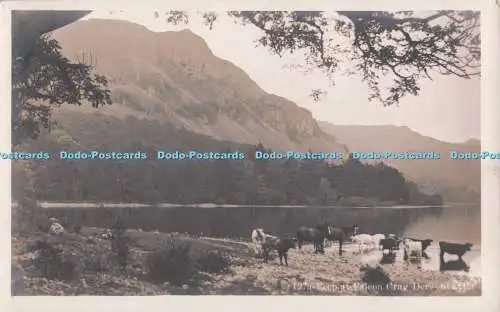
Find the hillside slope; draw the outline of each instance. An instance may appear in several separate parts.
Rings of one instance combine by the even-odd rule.
[[[328,150],[343,151],[342,147],[334,142],[333,138],[321,130],[310,112],[281,97],[264,92],[244,71],[229,62],[215,56],[202,38],[188,30],[156,33],[148,30],[144,27],[130,22],[109,20],[89,20],[74,23],[55,32],[54,36],[61,44],[64,54],[72,60],[84,53],[91,54],[96,61],[96,70],[110,79],[114,105],[101,111],[115,115],[131,115],[142,118],[157,119],[200,134],[208,135],[217,139],[252,144],[262,142],[264,146],[276,149],[288,149],[321,151]]]
[[[402,152],[406,151],[437,152],[441,155],[441,160],[393,160],[384,162],[395,167],[408,177],[416,181],[425,189],[438,192],[446,199],[452,201],[478,201],[480,197],[481,177],[480,161],[466,160],[450,160],[449,151],[470,152],[480,152],[480,140],[470,140],[462,144],[448,143],[424,136],[406,127],[390,126],[340,126],[325,122],[319,122],[320,127],[326,132],[334,136],[339,142],[347,145],[351,151],[360,151],[364,152],[389,150]]]

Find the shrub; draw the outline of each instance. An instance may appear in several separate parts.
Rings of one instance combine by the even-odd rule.
[[[26,234],[30,235],[42,233],[47,233],[52,222],[50,222],[49,218],[35,206],[33,206],[37,204],[26,203],[19,203],[18,207],[12,208],[12,233]]]
[[[75,279],[79,272],[77,271],[78,265],[75,259],[65,259],[59,249],[49,242],[44,240],[35,242],[33,249],[38,251],[38,255],[34,261],[34,266],[39,270],[42,275],[48,279],[70,280]]]
[[[176,241],[172,239],[167,242],[165,246],[155,251],[148,256],[146,262],[149,278],[154,282],[161,283],[168,282],[176,285],[180,285],[190,280],[195,272],[195,267],[191,257],[191,250],[189,244],[176,242]]]
[[[360,271],[364,272],[362,279],[367,285],[371,286],[368,290],[368,292],[376,295],[380,295],[389,296],[397,295],[401,292],[399,290],[390,288],[389,285],[392,282],[387,272],[385,272],[380,266],[374,267],[365,266],[360,269]]]
[[[129,241],[129,237],[122,235],[124,234],[120,234],[113,238],[113,239],[116,243],[116,248],[115,250],[117,258],[118,263],[123,270],[127,265],[129,257],[130,252]]]
[[[111,270],[111,260],[108,254],[100,251],[94,251],[91,253],[85,254],[82,261],[86,272],[106,272]]]
[[[390,279],[388,275],[382,268],[378,266],[374,268],[372,268],[367,266],[361,269],[361,271],[365,273],[364,274],[362,280],[366,283],[370,285],[386,285],[390,283]]]
[[[130,238],[126,234],[127,228],[125,224],[125,220],[120,216],[113,227],[113,230],[111,238],[112,244],[112,249],[115,253],[117,261],[123,271],[126,267],[128,262],[130,251]]]
[[[198,269],[203,272],[212,273],[219,273],[228,272],[231,264],[231,260],[229,256],[223,253],[218,250],[213,250],[209,251],[205,251],[201,253],[196,262]]]

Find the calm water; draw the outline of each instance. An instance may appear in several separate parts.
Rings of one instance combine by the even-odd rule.
[[[480,207],[472,205],[461,205],[438,207],[414,206],[374,207],[332,207],[266,206],[186,206],[146,205],[125,206],[125,204],[109,206],[78,206],[60,203],[57,205],[41,206],[47,214],[84,226],[101,227],[111,227],[119,216],[124,218],[128,228],[150,231],[191,233],[206,236],[224,238],[248,238],[253,229],[262,228],[267,232],[277,235],[295,234],[299,226],[313,226],[317,223],[327,221],[337,226],[347,226],[357,222],[363,233],[394,233],[400,236],[421,237],[451,241],[468,241],[475,245],[481,242],[480,219]]]
[[[206,206],[201,207],[172,205],[136,205],[132,207],[125,204],[116,204],[111,207],[95,205],[73,205],[65,203],[58,203],[54,205],[41,205],[46,214],[84,226],[103,227],[111,227],[118,216],[124,217],[130,228],[140,228],[146,231],[159,230],[163,232],[175,232],[202,233],[206,236],[223,237],[243,237],[249,239],[252,228],[261,227],[271,234],[294,233],[299,226],[312,226],[322,221],[329,221],[337,225],[347,225],[358,223],[363,233],[394,233],[398,235],[424,239],[430,238],[437,242],[441,240],[460,243],[469,242],[473,244],[472,250],[464,255],[463,260],[469,268],[468,273],[462,271],[464,263],[457,262],[455,258],[445,255],[446,265],[440,266],[438,244],[428,246],[427,253],[430,259],[423,260],[422,269],[438,271],[442,269],[449,271],[453,269],[456,274],[481,275],[481,214],[479,205],[459,205],[439,207],[412,207],[406,206],[384,207],[286,207],[282,206],[266,207],[237,206],[225,207]],[[366,263],[379,263],[383,256],[381,251],[375,250],[359,256]],[[402,260],[402,251],[398,251],[394,263],[382,265],[405,265]],[[355,246],[345,245],[346,251],[356,251]]]
[[[481,276],[481,219],[480,206],[464,205],[452,207],[445,207],[440,215],[425,215],[409,225],[405,230],[403,236],[422,239],[430,238],[435,241],[425,250],[430,259],[423,259],[422,266],[423,270],[443,271],[452,272],[456,274],[466,274],[472,276]],[[438,241],[446,241],[460,243],[470,242],[473,246],[472,249],[463,256],[463,262],[458,261],[458,257],[446,254],[443,257],[446,264],[440,265]],[[382,252],[377,250],[369,252],[362,256],[363,261],[372,263],[379,262],[382,258]],[[403,252],[401,249],[396,255],[395,263],[383,265],[404,265],[403,260]],[[468,272],[464,271],[466,265],[468,268]]]
[[[461,205],[457,206],[445,207],[440,215],[423,215],[418,219],[408,225],[404,232],[404,236],[418,238],[422,237],[437,240],[463,243],[468,242],[479,247],[481,242],[481,207],[478,205]]]
[[[439,246],[434,243],[426,249],[426,253],[429,257],[429,259],[423,259],[421,265],[421,270],[442,271],[450,272],[456,274],[463,274],[471,276],[481,277],[481,253],[480,246],[473,246],[472,249],[463,256],[463,261],[459,261],[458,257],[446,254],[444,256],[444,264],[440,264],[439,253]],[[361,257],[363,263],[372,264],[380,263],[383,266],[402,266],[406,265],[403,260],[403,250],[397,251],[393,264],[387,257],[383,259],[382,251],[378,250],[365,252]],[[349,246],[352,251],[356,250],[354,246]],[[410,264],[413,265],[418,266],[418,264]]]

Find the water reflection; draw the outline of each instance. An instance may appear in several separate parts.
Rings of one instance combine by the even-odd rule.
[[[440,266],[439,270],[442,272],[447,271],[461,271],[468,272],[470,271],[470,267],[466,262],[461,259],[456,260],[452,260],[445,262],[442,258],[440,261]]]
[[[396,261],[396,255],[398,255],[394,252],[390,252],[388,253],[382,253],[382,256],[379,262],[381,265],[388,264],[394,264]]]
[[[481,276],[481,270],[480,251],[478,248],[474,248],[463,256],[463,260],[459,260],[458,257],[445,254],[441,260],[440,257],[439,246],[433,244],[426,249],[426,254],[427,258],[424,257],[415,262],[413,261],[410,262],[424,270],[447,272],[458,274],[466,274],[472,276]],[[384,253],[379,250],[372,250],[360,255],[363,264],[377,264],[389,266],[394,265],[405,265],[404,256],[404,251],[400,250],[392,253]]]

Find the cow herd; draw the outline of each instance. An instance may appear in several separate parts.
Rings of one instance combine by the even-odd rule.
[[[254,251],[257,255],[261,255],[265,262],[268,262],[270,252],[275,250],[279,257],[281,266],[284,258],[285,265],[288,265],[288,251],[296,247],[300,250],[304,244],[313,244],[313,253],[324,253],[325,241],[338,242],[338,254],[342,256],[344,243],[348,242],[356,246],[357,251],[361,253],[366,250],[381,250],[383,255],[381,261],[391,258],[395,259],[395,252],[403,248],[403,261],[421,261],[422,258],[429,259],[426,250],[433,243],[434,239],[419,239],[411,237],[398,237],[394,234],[369,234],[360,232],[360,227],[356,224],[349,226],[337,227],[325,222],[312,227],[300,227],[294,236],[288,237],[280,237],[266,233],[261,227],[253,230],[251,236]],[[439,241],[440,257],[441,263],[445,253],[458,256],[460,262],[464,254],[472,249],[472,244],[468,243],[463,244]]]
[[[300,250],[304,244],[313,244],[313,253],[324,253],[325,241],[338,242],[338,254],[342,257],[344,243],[348,242],[354,245],[360,254],[366,250],[382,250],[382,261],[386,261],[390,262],[395,259],[395,252],[403,248],[403,257],[404,261],[419,261],[423,258],[430,259],[425,250],[435,241],[431,239],[420,239],[409,237],[398,237],[394,234],[369,234],[360,232],[360,228],[358,224],[354,224],[350,226],[335,226],[326,222],[310,227],[299,227],[295,234],[290,237],[280,237],[266,233],[261,227],[253,230],[251,236],[254,251],[258,256],[262,256],[264,262],[268,262],[270,252],[276,251],[279,257],[280,264],[288,265],[288,251],[297,247]],[[443,257],[445,253],[458,256],[459,261],[463,261],[462,256],[472,248],[472,244],[468,243],[463,244],[440,241],[438,244],[440,252],[440,262],[444,263]],[[50,218],[51,224],[49,228],[49,233],[53,235],[59,235],[65,232],[64,228],[56,218]],[[95,234],[97,238],[110,240],[114,236],[111,230],[106,229],[101,233]]]

